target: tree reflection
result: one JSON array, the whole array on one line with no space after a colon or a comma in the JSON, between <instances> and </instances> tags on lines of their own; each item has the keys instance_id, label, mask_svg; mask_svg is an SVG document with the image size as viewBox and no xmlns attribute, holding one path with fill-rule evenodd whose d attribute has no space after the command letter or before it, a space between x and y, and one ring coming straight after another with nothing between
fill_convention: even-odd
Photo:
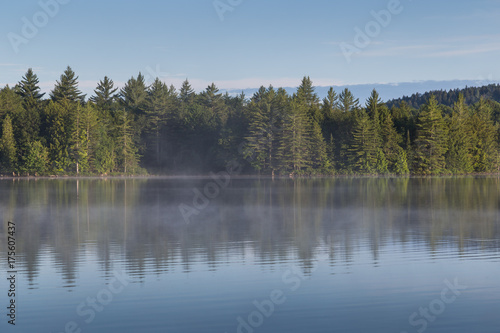
<instances>
[{"instance_id":1,"label":"tree reflection","mask_svg":"<svg viewBox=\"0 0 500 333\"><path fill-rule=\"evenodd\" d=\"M378 265L387 250L396 247L402 252L416 247L433 255L436 260L447 255L455 255L467 258L470 253L498 253L500 179L492 177L444 177L440 178L355 178L235 180L189 222L185 222L178 208L181 203L192 204L194 188L202 188L210 180L198 179L142 179L20 180L0 181L0 206L4 219L0 241L0 256L5 259L6 223L10 220L16 222L18 263L25 273L31 288L36 288L43 261L49 257L65 286L71 289L78 284L78 273L90 251L94 256L99 270L105 276L111 276L116 262L123 262L131 276L140 282L146 274L160 274L172 272L188 272L201 267L214 271L233 262L258 264L264 269L272 269L290 261L300 261L304 274L310 274L319 258L326 256L334 272L337 265L353 265L361 251L369 251L373 265Z\"/></svg>"}]
</instances>

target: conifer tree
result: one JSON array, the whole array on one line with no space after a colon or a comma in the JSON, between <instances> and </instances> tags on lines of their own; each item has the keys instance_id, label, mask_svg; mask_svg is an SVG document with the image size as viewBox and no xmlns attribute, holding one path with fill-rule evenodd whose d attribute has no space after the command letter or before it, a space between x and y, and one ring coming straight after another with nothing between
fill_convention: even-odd
<instances>
[{"instance_id":1,"label":"conifer tree","mask_svg":"<svg viewBox=\"0 0 500 333\"><path fill-rule=\"evenodd\" d=\"M60 80L56 81L56 85L50 95L52 100L58 102L64 100L75 103L78 102L84 103L85 96L78 88L78 77L69 65L61 76Z\"/></svg>"},{"instance_id":2,"label":"conifer tree","mask_svg":"<svg viewBox=\"0 0 500 333\"><path fill-rule=\"evenodd\" d=\"M296 174L300 175L304 173L311 167L309 134L307 130L310 126L310 121L309 116L297 101L291 101L289 110L283 116L283 127L278 149L279 163L279 167L282 172L292 174Z\"/></svg>"},{"instance_id":3,"label":"conifer tree","mask_svg":"<svg viewBox=\"0 0 500 333\"><path fill-rule=\"evenodd\" d=\"M69 120L69 112L67 106L69 102L61 103L57 103L50 101L45 109L46 127L46 139L48 144L49 156L51 163L51 169L57 173L63 173L70 169L71 162L69 154L69 150L71 135L71 128L72 124Z\"/></svg>"},{"instance_id":4,"label":"conifer tree","mask_svg":"<svg viewBox=\"0 0 500 333\"><path fill-rule=\"evenodd\" d=\"M120 123L118 124L119 136L117 139L117 153L120 163L121 169L125 174L132 173L136 171L138 167L139 157L138 152L133 139L134 135L133 130L131 124L132 123L126 110L121 110L118 115L119 117Z\"/></svg>"},{"instance_id":5,"label":"conifer tree","mask_svg":"<svg viewBox=\"0 0 500 333\"><path fill-rule=\"evenodd\" d=\"M498 144L498 124L495 124L492 118L492 110L489 104L482 97L479 102L474 105L474 112L471 118L471 126L474 130L474 133L472 137L472 160L474 171L479 172L489 172L497 168Z\"/></svg>"},{"instance_id":6,"label":"conifer tree","mask_svg":"<svg viewBox=\"0 0 500 333\"><path fill-rule=\"evenodd\" d=\"M113 104L117 98L117 94L118 88L115 88L113 80L112 80L105 75L104 79L99 82L98 85L94 91L95 95L90 98L90 102L91 101L99 108L105 111L109 111L113 109Z\"/></svg>"},{"instance_id":7,"label":"conifer tree","mask_svg":"<svg viewBox=\"0 0 500 333\"><path fill-rule=\"evenodd\" d=\"M449 170L456 173L469 173L473 171L472 156L472 140L473 134L471 126L470 112L468 107L465 102L464 94L460 94L457 101L454 105L450 123L449 138L448 145L449 149L446 155L446 165Z\"/></svg>"},{"instance_id":8,"label":"conifer tree","mask_svg":"<svg viewBox=\"0 0 500 333\"><path fill-rule=\"evenodd\" d=\"M310 77L304 77L301 82L300 86L299 86L295 95L295 99L302 104L307 108L307 112L311 120L319 124L322 122L323 118L321 112L320 113L319 99L316 93L311 80Z\"/></svg>"},{"instance_id":9,"label":"conifer tree","mask_svg":"<svg viewBox=\"0 0 500 333\"><path fill-rule=\"evenodd\" d=\"M356 99L347 87L341 93L339 96L339 107L341 111L345 113L349 112L354 111L360 108L359 101L359 99Z\"/></svg>"},{"instance_id":10,"label":"conifer tree","mask_svg":"<svg viewBox=\"0 0 500 333\"><path fill-rule=\"evenodd\" d=\"M22 79L18 84L19 89L18 90L18 94L22 97L24 104L27 109L36 108L41 100L45 94L40 92L39 81L37 75L33 72L32 68L29 68L26 73L22 78Z\"/></svg>"},{"instance_id":11,"label":"conifer tree","mask_svg":"<svg viewBox=\"0 0 500 333\"><path fill-rule=\"evenodd\" d=\"M416 168L417 172L421 174L435 174L445 172L445 154L447 150L447 129L435 97L432 96L422 110L418 118L418 129L416 141L415 140Z\"/></svg>"},{"instance_id":12,"label":"conifer tree","mask_svg":"<svg viewBox=\"0 0 500 333\"><path fill-rule=\"evenodd\" d=\"M179 100L184 104L189 104L193 102L194 101L195 93L194 88L193 90L188 80L186 79L183 83L180 89L179 94Z\"/></svg>"},{"instance_id":13,"label":"conifer tree","mask_svg":"<svg viewBox=\"0 0 500 333\"><path fill-rule=\"evenodd\" d=\"M364 110L360 110L356 112L355 122L352 135L353 137L349 150L351 155L351 164L354 170L361 173L372 173L376 170L378 158L382 163L382 158L378 156L379 152L378 147L373 143L375 142L374 137L376 135L372 121Z\"/></svg>"},{"instance_id":14,"label":"conifer tree","mask_svg":"<svg viewBox=\"0 0 500 333\"><path fill-rule=\"evenodd\" d=\"M400 148L399 149L396 161L394 165L394 172L398 175L407 175L410 173L408 165L408 160L407 155L404 149Z\"/></svg>"},{"instance_id":15,"label":"conifer tree","mask_svg":"<svg viewBox=\"0 0 500 333\"><path fill-rule=\"evenodd\" d=\"M167 124L169 113L172 112L173 104L176 97L175 88L171 86L170 88L157 77L148 90L148 95L146 111L147 119L147 128L150 134L153 136L154 152L156 164L158 168L160 164L161 153L162 131Z\"/></svg>"},{"instance_id":16,"label":"conifer tree","mask_svg":"<svg viewBox=\"0 0 500 333\"><path fill-rule=\"evenodd\" d=\"M389 171L395 171L395 164L397 161L400 154L402 139L401 135L396 131L390 112L387 110L381 114L382 121L380 130L382 146L382 150L389 164Z\"/></svg>"},{"instance_id":17,"label":"conifer tree","mask_svg":"<svg viewBox=\"0 0 500 333\"><path fill-rule=\"evenodd\" d=\"M274 100L276 96L276 92L272 86L267 89L262 86L251 100L249 107L250 117L249 132L246 138L247 144L245 151L245 158L251 161L251 165L257 170L267 172L271 174L276 170L276 164L274 159L278 146L277 142L278 138L278 132L279 124L283 116L279 114L275 107L273 107Z\"/></svg>"}]
</instances>

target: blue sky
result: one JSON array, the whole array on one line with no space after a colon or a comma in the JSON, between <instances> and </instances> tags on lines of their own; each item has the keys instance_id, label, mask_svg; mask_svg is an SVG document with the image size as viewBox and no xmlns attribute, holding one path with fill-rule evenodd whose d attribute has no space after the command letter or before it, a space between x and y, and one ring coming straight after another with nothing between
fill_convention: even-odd
<instances>
[{"instance_id":1,"label":"blue sky","mask_svg":"<svg viewBox=\"0 0 500 333\"><path fill-rule=\"evenodd\" d=\"M276 86L296 86L304 75L310 75L315 85L329 85L408 82L424 80L500 80L500 69L497 64L500 52L500 1L496 0L399 0L361 0L351 1L314 0L308 1L285 0L169 0L115 1L99 0L24 0L4 2L0 15L0 85L12 84L20 80L27 68L32 67L39 76L44 91L50 90L68 64L79 75L82 91L92 92L97 82L107 75L120 86L139 71L145 74L150 81L155 76L178 87L186 77L198 91L213 81L222 89L242 89L272 84ZM355 46L356 28L366 33L366 27L373 28L348 61L340 46ZM388 11L389 7L398 11L378 24L371 12ZM26 20L33 25L38 20L38 32L22 35ZM46 14L40 3L51 3L52 13ZM226 9L225 13L217 12L214 3ZM19 41L18 37L25 39L14 48L12 40ZM54 10L56 1L59 8Z\"/></svg>"}]
</instances>

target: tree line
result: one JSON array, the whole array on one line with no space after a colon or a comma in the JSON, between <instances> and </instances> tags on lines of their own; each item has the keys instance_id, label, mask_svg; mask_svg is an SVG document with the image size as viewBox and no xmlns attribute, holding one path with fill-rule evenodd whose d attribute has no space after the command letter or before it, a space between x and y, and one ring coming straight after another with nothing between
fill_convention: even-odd
<instances>
[{"instance_id":1,"label":"tree line","mask_svg":"<svg viewBox=\"0 0 500 333\"><path fill-rule=\"evenodd\" d=\"M0 92L0 173L7 175L48 175L203 174L225 168L228 164L237 162L244 174L278 175L395 174L459 174L497 172L500 166L499 137L500 104L491 99L481 98L476 103L468 103L461 93L451 107L441 104L432 94L420 108L414 108L404 101L388 107L374 90L363 107L347 88L339 94L331 87L327 97L320 101L309 77L304 77L296 92L290 96L283 88L262 87L250 98L221 93L214 84L197 94L186 79L179 90L157 79L148 86L142 73L132 78L119 90L108 76L100 81L92 96L87 99L78 88L78 78L69 66L61 76L47 98L41 93L37 76L30 68L15 87L5 86Z\"/></svg>"},{"instance_id":2,"label":"tree line","mask_svg":"<svg viewBox=\"0 0 500 333\"><path fill-rule=\"evenodd\" d=\"M407 103L410 107L419 108L426 103L431 96L435 97L439 104L443 105L446 112L450 113L454 104L458 101L459 96L462 94L467 104L474 104L478 102L482 99L489 99L500 103L500 84L491 84L480 87L467 87L463 89L453 89L448 91L444 90L439 90L427 92L423 94L418 93L389 101L386 104L390 107L399 105L403 101Z\"/></svg>"}]
</instances>

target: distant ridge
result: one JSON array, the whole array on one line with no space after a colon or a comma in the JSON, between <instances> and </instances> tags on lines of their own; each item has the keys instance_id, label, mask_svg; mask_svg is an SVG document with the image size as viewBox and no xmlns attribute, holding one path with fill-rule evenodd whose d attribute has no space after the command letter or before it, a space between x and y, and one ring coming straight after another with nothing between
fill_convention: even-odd
<instances>
[{"instance_id":1,"label":"distant ridge","mask_svg":"<svg viewBox=\"0 0 500 333\"><path fill-rule=\"evenodd\" d=\"M500 84L491 84L486 86L476 87L467 87L462 89L444 90L439 90L427 92L423 94L419 94L419 93L392 100L387 102L388 107L397 106L403 101L413 108L417 108L426 103L431 95L434 95L439 103L451 107L458 100L459 94L463 94L467 104L473 104L477 102L482 98L500 102Z\"/></svg>"},{"instance_id":2,"label":"distant ridge","mask_svg":"<svg viewBox=\"0 0 500 333\"><path fill-rule=\"evenodd\" d=\"M498 81L484 80L455 80L451 81L424 81L382 84L367 84L353 85L333 86L334 90L338 93L347 88L353 93L356 98L359 98L361 104L363 105L373 89L376 89L383 101L391 103L404 98L412 98L407 96L411 96L419 94L423 95L428 92L445 91L461 89L468 87L478 87L498 84ZM254 88L242 89L220 90L226 91L231 95L238 95L243 91L248 99L252 97L254 93L258 91L259 87ZM321 99L325 97L330 87L322 86L316 86L315 91ZM296 91L297 87L283 87L288 93L292 94ZM276 86L275 88L280 88Z\"/></svg>"}]
</instances>

